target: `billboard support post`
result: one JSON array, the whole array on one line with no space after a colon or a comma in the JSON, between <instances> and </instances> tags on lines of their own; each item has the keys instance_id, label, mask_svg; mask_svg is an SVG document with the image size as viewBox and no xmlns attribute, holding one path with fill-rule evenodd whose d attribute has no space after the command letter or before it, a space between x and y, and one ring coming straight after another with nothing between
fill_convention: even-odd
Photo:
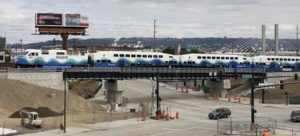
<instances>
[{"instance_id":1,"label":"billboard support post","mask_svg":"<svg viewBox=\"0 0 300 136\"><path fill-rule=\"evenodd\" d=\"M68 49L68 35L70 34L65 33L63 34L61 34L61 35L63 42L63 49L66 50Z\"/></svg>"}]
</instances>

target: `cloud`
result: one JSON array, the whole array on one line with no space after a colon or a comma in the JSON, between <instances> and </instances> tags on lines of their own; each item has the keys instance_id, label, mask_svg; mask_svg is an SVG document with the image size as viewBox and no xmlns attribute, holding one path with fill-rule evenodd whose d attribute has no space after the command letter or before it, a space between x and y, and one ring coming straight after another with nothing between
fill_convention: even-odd
<instances>
[{"instance_id":1,"label":"cloud","mask_svg":"<svg viewBox=\"0 0 300 136\"><path fill-rule=\"evenodd\" d=\"M53 0L49 1L35 0L13 0L1 2L1 7L0 26L1 24L0 32L6 33L8 43L17 43L21 37L25 43L34 42L55 38L59 39L59 36L35 36L31 34L35 32L34 23L34 16L36 12L75 13L80 13L89 16L90 22L90 27L88 30L89 36L82 38L132 37L136 36L143 37L153 37L153 20L157 18L157 37L221 37L225 36L232 37L260 37L261 29L261 25L264 24L267 26L267 38L273 38L273 31L275 22L279 24L280 38L294 38L297 24L300 20L297 16L299 12L298 5L300 5L300 1L296 0L289 0L287 3L280 0L150 0L88 0Z\"/></svg>"}]
</instances>

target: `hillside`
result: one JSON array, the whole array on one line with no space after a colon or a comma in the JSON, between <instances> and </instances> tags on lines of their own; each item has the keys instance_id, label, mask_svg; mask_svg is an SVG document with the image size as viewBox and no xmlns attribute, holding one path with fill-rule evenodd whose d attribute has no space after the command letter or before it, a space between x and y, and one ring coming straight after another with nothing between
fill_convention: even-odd
<instances>
[{"instance_id":1,"label":"hillside","mask_svg":"<svg viewBox=\"0 0 300 136\"><path fill-rule=\"evenodd\" d=\"M58 91L53 89L41 87L29 84L19 81L4 79L0 79L0 88L1 86L0 94L1 92L0 99L0 107L1 113L0 117L7 117L16 111L17 111L24 107L31 107L35 108L42 107L48 107L50 110L61 113L63 110L63 91ZM67 95L67 111L81 111L90 112L94 111L96 107L91 103L83 98L74 93L70 92Z\"/></svg>"}]
</instances>

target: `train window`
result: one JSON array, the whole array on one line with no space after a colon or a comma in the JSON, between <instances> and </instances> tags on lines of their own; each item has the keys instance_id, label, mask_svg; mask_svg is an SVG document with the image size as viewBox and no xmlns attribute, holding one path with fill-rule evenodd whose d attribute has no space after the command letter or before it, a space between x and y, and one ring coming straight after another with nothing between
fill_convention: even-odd
<instances>
[{"instance_id":1,"label":"train window","mask_svg":"<svg viewBox=\"0 0 300 136\"><path fill-rule=\"evenodd\" d=\"M147 55L142 55L143 58L147 58Z\"/></svg>"},{"instance_id":2,"label":"train window","mask_svg":"<svg viewBox=\"0 0 300 136\"><path fill-rule=\"evenodd\" d=\"M199 59L201 59L201 56L196 57Z\"/></svg>"},{"instance_id":3,"label":"train window","mask_svg":"<svg viewBox=\"0 0 300 136\"><path fill-rule=\"evenodd\" d=\"M185 64L188 62L184 61L184 65Z\"/></svg>"},{"instance_id":4,"label":"train window","mask_svg":"<svg viewBox=\"0 0 300 136\"><path fill-rule=\"evenodd\" d=\"M280 59L278 58L274 59L277 61Z\"/></svg>"},{"instance_id":5,"label":"train window","mask_svg":"<svg viewBox=\"0 0 300 136\"><path fill-rule=\"evenodd\" d=\"M229 60L229 57L225 57L226 60Z\"/></svg>"},{"instance_id":6,"label":"train window","mask_svg":"<svg viewBox=\"0 0 300 136\"><path fill-rule=\"evenodd\" d=\"M206 56L202 56L202 59L206 59Z\"/></svg>"},{"instance_id":7,"label":"train window","mask_svg":"<svg viewBox=\"0 0 300 136\"><path fill-rule=\"evenodd\" d=\"M137 55L138 58L141 58L141 55Z\"/></svg>"},{"instance_id":8,"label":"train window","mask_svg":"<svg viewBox=\"0 0 300 136\"><path fill-rule=\"evenodd\" d=\"M118 57L118 54L114 54L114 57Z\"/></svg>"},{"instance_id":9,"label":"train window","mask_svg":"<svg viewBox=\"0 0 300 136\"><path fill-rule=\"evenodd\" d=\"M161 55L159 55L159 58L163 58L163 56Z\"/></svg>"},{"instance_id":10,"label":"train window","mask_svg":"<svg viewBox=\"0 0 300 136\"><path fill-rule=\"evenodd\" d=\"M35 53L35 56L38 56L38 53Z\"/></svg>"},{"instance_id":11,"label":"train window","mask_svg":"<svg viewBox=\"0 0 300 136\"><path fill-rule=\"evenodd\" d=\"M35 54L36 53L31 53L27 56L34 56Z\"/></svg>"},{"instance_id":12,"label":"train window","mask_svg":"<svg viewBox=\"0 0 300 136\"><path fill-rule=\"evenodd\" d=\"M158 56L157 55L153 55L153 58L158 58Z\"/></svg>"},{"instance_id":13,"label":"train window","mask_svg":"<svg viewBox=\"0 0 300 136\"><path fill-rule=\"evenodd\" d=\"M292 61L295 61L294 57L293 59L292 57Z\"/></svg>"},{"instance_id":14,"label":"train window","mask_svg":"<svg viewBox=\"0 0 300 136\"><path fill-rule=\"evenodd\" d=\"M130 54L126 54L126 57L130 57Z\"/></svg>"},{"instance_id":15,"label":"train window","mask_svg":"<svg viewBox=\"0 0 300 136\"><path fill-rule=\"evenodd\" d=\"M4 56L0 56L0 60L3 61L4 60Z\"/></svg>"},{"instance_id":16,"label":"train window","mask_svg":"<svg viewBox=\"0 0 300 136\"><path fill-rule=\"evenodd\" d=\"M224 58L226 57L221 57L222 60L226 59Z\"/></svg>"},{"instance_id":17,"label":"train window","mask_svg":"<svg viewBox=\"0 0 300 136\"><path fill-rule=\"evenodd\" d=\"M99 63L101 61L99 60L95 61Z\"/></svg>"},{"instance_id":18,"label":"train window","mask_svg":"<svg viewBox=\"0 0 300 136\"><path fill-rule=\"evenodd\" d=\"M288 57L288 61L291 61L290 57L289 59Z\"/></svg>"},{"instance_id":19,"label":"train window","mask_svg":"<svg viewBox=\"0 0 300 136\"><path fill-rule=\"evenodd\" d=\"M124 54L120 54L120 57L124 57Z\"/></svg>"},{"instance_id":20,"label":"train window","mask_svg":"<svg viewBox=\"0 0 300 136\"><path fill-rule=\"evenodd\" d=\"M166 64L168 64L168 61L165 61Z\"/></svg>"},{"instance_id":21,"label":"train window","mask_svg":"<svg viewBox=\"0 0 300 136\"><path fill-rule=\"evenodd\" d=\"M297 61L300 59L295 59Z\"/></svg>"},{"instance_id":22,"label":"train window","mask_svg":"<svg viewBox=\"0 0 300 136\"><path fill-rule=\"evenodd\" d=\"M270 60L270 58L267 58L267 60Z\"/></svg>"},{"instance_id":23,"label":"train window","mask_svg":"<svg viewBox=\"0 0 300 136\"><path fill-rule=\"evenodd\" d=\"M230 60L233 60L233 57L230 57Z\"/></svg>"},{"instance_id":24,"label":"train window","mask_svg":"<svg viewBox=\"0 0 300 136\"><path fill-rule=\"evenodd\" d=\"M276 58L271 58L272 61L276 60L274 59Z\"/></svg>"},{"instance_id":25,"label":"train window","mask_svg":"<svg viewBox=\"0 0 300 136\"><path fill-rule=\"evenodd\" d=\"M211 57L209 56L207 56L207 59L211 59Z\"/></svg>"},{"instance_id":26,"label":"train window","mask_svg":"<svg viewBox=\"0 0 300 136\"><path fill-rule=\"evenodd\" d=\"M246 58L243 58L243 60L246 60Z\"/></svg>"},{"instance_id":27,"label":"train window","mask_svg":"<svg viewBox=\"0 0 300 136\"><path fill-rule=\"evenodd\" d=\"M131 57L134 58L137 56L135 54L131 54Z\"/></svg>"},{"instance_id":28,"label":"train window","mask_svg":"<svg viewBox=\"0 0 300 136\"><path fill-rule=\"evenodd\" d=\"M173 58L173 56L169 56L169 58Z\"/></svg>"},{"instance_id":29,"label":"train window","mask_svg":"<svg viewBox=\"0 0 300 136\"><path fill-rule=\"evenodd\" d=\"M103 63L104 63L108 62L105 60L100 61Z\"/></svg>"},{"instance_id":30,"label":"train window","mask_svg":"<svg viewBox=\"0 0 300 136\"><path fill-rule=\"evenodd\" d=\"M284 61L287 61L286 57L285 59L284 57Z\"/></svg>"},{"instance_id":31,"label":"train window","mask_svg":"<svg viewBox=\"0 0 300 136\"><path fill-rule=\"evenodd\" d=\"M58 52L55 54L60 55L65 55L65 53L63 52Z\"/></svg>"},{"instance_id":32,"label":"train window","mask_svg":"<svg viewBox=\"0 0 300 136\"><path fill-rule=\"evenodd\" d=\"M47 51L42 51L43 56L44 55L48 55L50 53Z\"/></svg>"},{"instance_id":33,"label":"train window","mask_svg":"<svg viewBox=\"0 0 300 136\"><path fill-rule=\"evenodd\" d=\"M282 58L278 59L281 61L284 59Z\"/></svg>"},{"instance_id":34,"label":"train window","mask_svg":"<svg viewBox=\"0 0 300 136\"><path fill-rule=\"evenodd\" d=\"M218 59L220 59L220 57L215 57Z\"/></svg>"},{"instance_id":35,"label":"train window","mask_svg":"<svg viewBox=\"0 0 300 136\"><path fill-rule=\"evenodd\" d=\"M215 57L212 57L212 59L215 59Z\"/></svg>"},{"instance_id":36,"label":"train window","mask_svg":"<svg viewBox=\"0 0 300 136\"><path fill-rule=\"evenodd\" d=\"M152 58L152 55L148 55L148 58Z\"/></svg>"},{"instance_id":37,"label":"train window","mask_svg":"<svg viewBox=\"0 0 300 136\"><path fill-rule=\"evenodd\" d=\"M111 63L111 60L107 60L107 63Z\"/></svg>"},{"instance_id":38,"label":"train window","mask_svg":"<svg viewBox=\"0 0 300 136\"><path fill-rule=\"evenodd\" d=\"M235 57L235 60L238 60L238 57Z\"/></svg>"},{"instance_id":39,"label":"train window","mask_svg":"<svg viewBox=\"0 0 300 136\"><path fill-rule=\"evenodd\" d=\"M84 56L85 54L84 50L83 52L82 50L80 53L81 56Z\"/></svg>"}]
</instances>

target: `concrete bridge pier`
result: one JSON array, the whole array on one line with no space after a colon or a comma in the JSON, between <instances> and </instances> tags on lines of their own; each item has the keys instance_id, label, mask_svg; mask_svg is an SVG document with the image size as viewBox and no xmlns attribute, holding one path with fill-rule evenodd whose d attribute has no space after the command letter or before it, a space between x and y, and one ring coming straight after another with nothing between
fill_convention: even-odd
<instances>
[{"instance_id":1,"label":"concrete bridge pier","mask_svg":"<svg viewBox=\"0 0 300 136\"><path fill-rule=\"evenodd\" d=\"M230 82L228 83L227 81L223 80L207 80L207 83L206 84L210 91L209 94L212 97L225 97L226 93L227 93L227 89L225 88L229 88L225 86L230 86Z\"/></svg>"},{"instance_id":2,"label":"concrete bridge pier","mask_svg":"<svg viewBox=\"0 0 300 136\"><path fill-rule=\"evenodd\" d=\"M105 87L107 91L107 102L110 106L110 108L111 110L116 111L118 107L118 104L122 104L122 96L123 90L118 90L118 84L117 80L113 79L108 79L110 80L105 80L104 85L105 83Z\"/></svg>"}]
</instances>

